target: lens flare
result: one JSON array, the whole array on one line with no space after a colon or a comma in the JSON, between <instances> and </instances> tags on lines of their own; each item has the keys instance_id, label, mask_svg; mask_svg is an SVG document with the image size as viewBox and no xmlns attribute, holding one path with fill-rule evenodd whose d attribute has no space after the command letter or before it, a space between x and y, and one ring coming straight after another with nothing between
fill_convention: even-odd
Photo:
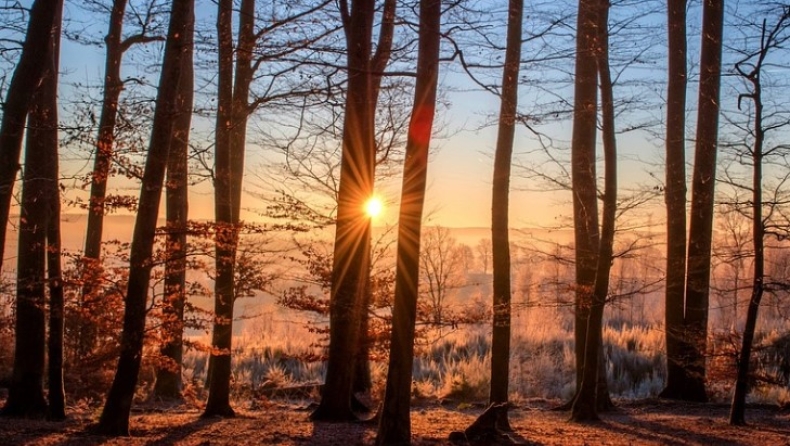
<instances>
[{"instance_id":1,"label":"lens flare","mask_svg":"<svg viewBox=\"0 0 790 446\"><path fill-rule=\"evenodd\" d=\"M378 217L382 213L384 209L384 205L382 199L376 196L373 196L366 202L365 207L365 212L370 218L374 218Z\"/></svg>"}]
</instances>

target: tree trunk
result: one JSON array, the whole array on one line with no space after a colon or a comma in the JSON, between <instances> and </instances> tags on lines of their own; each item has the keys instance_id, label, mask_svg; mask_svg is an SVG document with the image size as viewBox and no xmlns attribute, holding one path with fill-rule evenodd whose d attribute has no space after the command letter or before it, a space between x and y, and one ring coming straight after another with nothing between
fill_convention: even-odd
<instances>
[{"instance_id":1,"label":"tree trunk","mask_svg":"<svg viewBox=\"0 0 790 446\"><path fill-rule=\"evenodd\" d=\"M160 353L167 363L157 368L153 395L158 398L181 399L182 381L181 375L183 350L184 308L186 297L186 274L188 207L188 166L189 136L192 118L194 80L192 48L189 48L182 61L183 65L179 87L179 114L175 117L167 168L166 193L166 239L167 259L165 265L165 272L162 331L163 344L160 348Z\"/></svg>"},{"instance_id":2,"label":"tree trunk","mask_svg":"<svg viewBox=\"0 0 790 446\"><path fill-rule=\"evenodd\" d=\"M669 0L668 5L668 80L667 89L665 202L667 211L667 244L665 308L665 329L667 357L667 382L661 396L665 398L680 399L683 393L684 370L683 347L684 337L683 333L686 263L686 204L685 127L687 77L686 0Z\"/></svg>"},{"instance_id":3,"label":"tree trunk","mask_svg":"<svg viewBox=\"0 0 790 446\"><path fill-rule=\"evenodd\" d=\"M523 0L510 0L509 7L505 64L503 72L498 134L495 154L492 193L493 318L491 372L490 404L508 403L511 323L511 276L509 230L509 194L510 176L518 97L519 71L521 59L523 8ZM506 426L498 426L503 430L510 430L506 410L504 416L497 418L497 422L503 422Z\"/></svg>"},{"instance_id":4,"label":"tree trunk","mask_svg":"<svg viewBox=\"0 0 790 446\"><path fill-rule=\"evenodd\" d=\"M687 335L688 357L684 362L686 374L682 399L690 401L707 401L705 386L705 369L711 259L711 251L718 124L723 20L723 0L704 0L703 5L703 21L700 69L699 104L697 123L696 145L692 189L688 255L688 268L686 286L686 302L685 325Z\"/></svg>"},{"instance_id":5,"label":"tree trunk","mask_svg":"<svg viewBox=\"0 0 790 446\"><path fill-rule=\"evenodd\" d=\"M239 45L236 54L236 66L235 87L233 74L232 1L222 1L219 6L218 31L220 38L219 61L220 66L217 123L215 195L216 245L215 320L212 342L213 351L210 360L209 396L203 416L221 416L230 417L236 415L230 404L231 355L233 308L235 297L235 267L239 233L241 192L243 172L249 89L252 75L251 60L254 43L254 0L244 0L241 5L239 27Z\"/></svg>"},{"instance_id":6,"label":"tree trunk","mask_svg":"<svg viewBox=\"0 0 790 446\"><path fill-rule=\"evenodd\" d=\"M393 41L397 2L396 0L385 0L383 7L382 18L376 51L371 60L372 77L371 82L371 102L376 108L381 87L381 82L385 68L390 59ZM352 390L354 394L359 393L368 393L372 387L372 382L369 356L370 346L368 335L369 319L370 315L369 308L372 298L370 294L370 279L368 273L368 280L364 297L363 308L360 320L360 331L359 344L355 366ZM375 113L370 116L373 126L375 126ZM366 269L371 272L372 265L368 265ZM352 404L357 398L352 394ZM377 151L382 148L377 147Z\"/></svg>"},{"instance_id":7,"label":"tree trunk","mask_svg":"<svg viewBox=\"0 0 790 446\"><path fill-rule=\"evenodd\" d=\"M90 307L97 306L98 296L94 295L96 286L102 271L100 256L104 222L106 190L114 148L116 120L119 98L123 88L121 77L121 62L123 54L122 41L122 29L127 0L114 0L109 18L109 29L105 38L106 53L102 106L99 119L99 127L93 169L91 176L91 186L88 207L88 217L84 250L83 266L85 280L82 290L80 305ZM86 356L94 349L96 334L92 327L86 326L84 331L80 333L80 351L78 357Z\"/></svg>"},{"instance_id":8,"label":"tree trunk","mask_svg":"<svg viewBox=\"0 0 790 446\"><path fill-rule=\"evenodd\" d=\"M355 419L351 406L354 363L356 359L358 345L362 297L367 282L370 251L370 225L362 207L372 193L375 164L375 148L373 122L374 105L371 100L371 79L370 66L371 40L375 7L372 1L352 0L350 12L346 0L340 0L340 4L347 41L348 55L348 80L343 137L343 153L338 194L338 205L330 303L330 340L326 379L320 404L312 416L313 420L341 421Z\"/></svg>"},{"instance_id":9,"label":"tree trunk","mask_svg":"<svg viewBox=\"0 0 790 446\"><path fill-rule=\"evenodd\" d=\"M761 47L755 56L756 62L750 61L751 57L744 60L743 65L755 67L748 73L743 71L740 64L736 64L737 72L753 85L750 94L739 96L749 98L754 102L754 118L752 131L754 138L752 153L753 176L752 181L752 232L754 251L753 276L752 292L746 318L737 370L737 374L729 421L733 425L744 425L746 398L749 388L748 384L751 352L757 323L758 312L765 288L765 251L764 247L765 225L763 218L763 159L766 128L763 123L764 105L762 98L762 78L763 64L770 48L777 47L775 31L785 29L790 18L790 8L785 6L775 28L769 33L765 20L762 26Z\"/></svg>"},{"instance_id":10,"label":"tree trunk","mask_svg":"<svg viewBox=\"0 0 790 446\"><path fill-rule=\"evenodd\" d=\"M208 382L209 396L203 416L235 416L229 402L229 380L218 379L214 376L230 376L230 347L232 335L231 323L233 311L234 288L233 283L235 266L231 225L232 221L231 166L230 152L233 97L233 55L232 24L233 4L232 0L220 0L218 4L217 28L218 32L218 84L217 115L215 135L215 176L214 180L215 196L216 277L215 282L215 318L213 330ZM231 320L220 316L231 314Z\"/></svg>"},{"instance_id":11,"label":"tree trunk","mask_svg":"<svg viewBox=\"0 0 790 446\"><path fill-rule=\"evenodd\" d=\"M754 273L751 298L749 303L743 335L742 345L737 365L737 374L729 421L730 425L745 425L745 407L748 390L749 368L752 348L760 303L764 292L764 225L762 215L762 167L764 131L762 125L762 108L761 95L759 86L753 96L755 104L755 142L753 152L753 174L752 223L754 251Z\"/></svg>"},{"instance_id":12,"label":"tree trunk","mask_svg":"<svg viewBox=\"0 0 790 446\"><path fill-rule=\"evenodd\" d=\"M381 408L379 428L376 441L377 445L409 444L411 440L410 407L414 343L419 276L420 237L427 179L428 155L435 111L439 65L441 0L421 0L420 8L419 46L414 106L409 128L403 177L398 235L396 283L393 312L390 358L384 400Z\"/></svg>"},{"instance_id":13,"label":"tree trunk","mask_svg":"<svg viewBox=\"0 0 790 446\"><path fill-rule=\"evenodd\" d=\"M173 128L173 121L178 112L179 83L183 66L182 61L193 45L193 37L189 32L194 22L194 0L174 0L172 7L161 76L157 96L152 133L143 178L131 249L129 279L126 296L120 355L115 376L98 424L98 431L108 435L129 435L129 416L141 361L145 324L147 296L152 265L152 252L159 207Z\"/></svg>"},{"instance_id":14,"label":"tree trunk","mask_svg":"<svg viewBox=\"0 0 790 446\"><path fill-rule=\"evenodd\" d=\"M352 390L352 408L356 411L369 412L371 409L364 405L356 396L358 394L366 394L372 389L372 381L370 363L369 359L371 342L369 330L370 310L371 303L373 299L370 280L368 279L363 293L362 312L360 316L360 321L359 336L357 354L354 366ZM370 267L367 267L368 272L367 277L370 278ZM372 225L372 220L368 223Z\"/></svg>"},{"instance_id":15,"label":"tree trunk","mask_svg":"<svg viewBox=\"0 0 790 446\"><path fill-rule=\"evenodd\" d=\"M44 78L39 92L48 112L43 117L39 136L42 140L42 149L45 144L47 149L41 153L43 178L47 211L46 224L46 261L50 299L49 310L48 361L48 419L53 420L62 420L66 418L65 407L65 395L63 378L64 306L64 293L62 281L60 216L61 212L59 176L58 102L57 100L58 88L62 11L62 4L56 12L55 24L52 29L52 39L49 55L50 66Z\"/></svg>"},{"instance_id":16,"label":"tree trunk","mask_svg":"<svg viewBox=\"0 0 790 446\"><path fill-rule=\"evenodd\" d=\"M43 418L47 413L47 403L44 397L44 384L46 332L45 304L46 300L45 271L49 201L47 194L49 167L40 160L42 156L50 157L53 141L57 151L57 115L51 100L56 100L57 74L53 69L52 35L60 27L50 26L47 40L51 43L42 54L41 59L45 68L41 84L34 91L29 111L25 150L25 163L19 227L16 309L15 314L15 350L12 383L2 415L32 418ZM50 128L55 118L55 128Z\"/></svg>"},{"instance_id":17,"label":"tree trunk","mask_svg":"<svg viewBox=\"0 0 790 446\"><path fill-rule=\"evenodd\" d=\"M615 221L617 206L617 156L613 88L609 64L608 20L609 12L609 0L601 0L598 12L598 42L597 63L601 93L603 146L605 167L604 180L604 192L601 237L598 252L598 261L588 324L583 371L583 378L571 411L571 420L576 421L593 421L598 419L598 399L608 398L608 394L599 394L598 382L600 378L603 318L603 314L609 286L609 277L613 256L613 246L615 230Z\"/></svg>"},{"instance_id":18,"label":"tree trunk","mask_svg":"<svg viewBox=\"0 0 790 446\"><path fill-rule=\"evenodd\" d=\"M596 274L597 260L597 252L599 244L595 153L596 149L597 91L597 78L595 54L597 43L597 18L598 0L579 0L576 44L577 48L575 66L574 101L571 165L573 199L576 284L575 295L575 328L574 332L575 344L577 390L581 388L588 317Z\"/></svg>"},{"instance_id":19,"label":"tree trunk","mask_svg":"<svg viewBox=\"0 0 790 446\"><path fill-rule=\"evenodd\" d=\"M46 58L41 56L47 53L52 29L58 8L62 8L63 0L35 0L30 9L28 26L21 55L8 87L8 91L3 108L3 115L0 124L0 226L0 270L1 272L5 252L6 228L9 217L14 185L19 167L19 161L25 124L34 92L38 88L48 64Z\"/></svg>"}]
</instances>

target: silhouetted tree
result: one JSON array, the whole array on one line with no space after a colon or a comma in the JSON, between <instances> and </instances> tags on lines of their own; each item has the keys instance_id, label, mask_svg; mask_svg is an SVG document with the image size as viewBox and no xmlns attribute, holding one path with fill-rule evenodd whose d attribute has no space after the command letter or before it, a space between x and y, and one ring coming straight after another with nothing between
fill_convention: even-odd
<instances>
[{"instance_id":1,"label":"silhouetted tree","mask_svg":"<svg viewBox=\"0 0 790 446\"><path fill-rule=\"evenodd\" d=\"M47 56L50 65L44 77L38 93L44 113L37 117L38 123L33 122L34 115L30 116L29 127L39 129L36 135L30 135L41 139L41 169L43 181L43 196L46 207L46 261L49 297L49 321L47 359L48 376L47 383L48 418L52 420L65 420L64 359L64 296L61 257L61 238L60 223L61 211L59 179L58 94L62 8L60 4L53 27L50 48ZM40 162L34 157L32 162Z\"/></svg>"},{"instance_id":2,"label":"silhouetted tree","mask_svg":"<svg viewBox=\"0 0 790 446\"><path fill-rule=\"evenodd\" d=\"M680 399L692 401L707 401L705 386L705 370L711 259L711 250L718 126L723 21L723 0L704 0L703 5L703 20L696 144L693 174L685 298L685 314L686 352L683 362L685 372L683 390L679 395Z\"/></svg>"},{"instance_id":3,"label":"silhouetted tree","mask_svg":"<svg viewBox=\"0 0 790 446\"><path fill-rule=\"evenodd\" d=\"M666 109L666 162L665 201L667 213L667 236L665 314L665 329L667 357L667 371L666 386L660 396L667 398L678 398L682 394L683 372L683 333L686 263L686 197L685 130L687 75L686 0L671 0L667 2L668 56L668 75Z\"/></svg>"},{"instance_id":4,"label":"silhouetted tree","mask_svg":"<svg viewBox=\"0 0 790 446\"><path fill-rule=\"evenodd\" d=\"M162 344L159 351L165 362L157 367L155 385L153 391L154 397L177 399L181 399L182 381L181 375L183 351L184 310L186 297L188 202L188 171L189 137L192 118L194 75L192 48L188 48L182 62L183 66L179 83L178 114L174 119L174 125L167 168L166 193L165 275L162 314ZM190 28L189 33L195 32Z\"/></svg>"},{"instance_id":5,"label":"silhouetted tree","mask_svg":"<svg viewBox=\"0 0 790 446\"><path fill-rule=\"evenodd\" d=\"M375 107L371 100L371 42L375 5L373 1L352 0L349 8L348 0L338 0L347 42L347 59L348 79L343 134L343 151L338 192L338 203L330 303L330 343L326 377L320 404L311 417L316 420L341 421L355 418L351 408L353 377L353 365L356 360L364 289L369 279L370 227L368 219L364 212L364 204L372 194L375 165L375 141L372 115Z\"/></svg>"},{"instance_id":6,"label":"silhouetted tree","mask_svg":"<svg viewBox=\"0 0 790 446\"><path fill-rule=\"evenodd\" d=\"M601 370L601 347L604 308L609 290L609 277L613 259L613 250L617 204L617 157L613 85L609 61L609 43L608 32L609 0L600 0L598 11L598 48L596 59L601 93L602 127L604 158L604 184L601 235L597 257L597 266L586 332L586 342L581 384L572 407L571 419L575 421L597 420L598 399L608 398L608 395L599 390L598 382L605 377L605 369Z\"/></svg>"},{"instance_id":7,"label":"silhouetted tree","mask_svg":"<svg viewBox=\"0 0 790 446\"><path fill-rule=\"evenodd\" d=\"M765 288L765 243L766 227L776 206L775 201L771 200L766 204L763 199L763 171L764 157L776 154L782 145L766 148L766 133L787 126L787 121L783 119L775 120L775 114L769 111L767 120L763 96L764 92L763 74L768 63L767 58L772 50L781 49L790 38L790 5L778 5L778 15L776 21L769 26L767 19L763 19L760 30L759 48L746 56L735 64L736 73L747 82L747 92L740 95L738 101L740 109L742 100L751 100L753 120L749 133L752 139L752 146L744 155L751 155L752 174L751 197L751 210L752 238L754 253L752 290L746 317L741 348L737 364L737 374L729 421L732 425L745 425L746 396L748 392L750 363L758 313ZM763 213L764 204L769 205L767 212Z\"/></svg>"},{"instance_id":8,"label":"silhouetted tree","mask_svg":"<svg viewBox=\"0 0 790 446\"><path fill-rule=\"evenodd\" d=\"M34 12L38 13L37 20L42 20L41 11L31 11L31 20L22 57L32 48L26 41L41 40L45 45L38 56L41 72L39 78L42 84L34 83L26 94L30 101L21 117L23 124L26 116L29 128L26 135L25 158L26 164L23 176L23 186L19 230L16 303L15 314L15 344L12 380L7 401L0 413L5 416L40 418L46 416L48 407L44 395L45 354L46 348L46 262L48 219L50 211L49 186L50 167L39 158L45 156L49 160L53 151L57 153L58 144L57 125L57 53L59 44L62 3L56 2L49 7L54 8L45 29L41 29L42 35L32 37ZM63 400L58 398L58 392L62 392L62 367L61 378L55 384L53 397L56 404L54 418L62 418ZM3 128L6 128L6 116L15 112L6 102L4 109ZM24 61L20 59L20 64L15 73L16 78ZM8 101L14 93L11 86ZM57 357L56 362L50 366L58 368Z\"/></svg>"},{"instance_id":9,"label":"silhouetted tree","mask_svg":"<svg viewBox=\"0 0 790 446\"><path fill-rule=\"evenodd\" d=\"M172 5L170 21L157 97L153 126L140 195L138 213L136 219L131 248L129 278L125 300L125 308L120 355L115 376L98 424L98 432L116 436L129 434L129 415L141 361L146 313L146 304L152 265L152 253L159 207L174 124L173 118L178 114L179 83L182 78L183 62L193 44L193 37L190 33L194 22L194 0L175 0Z\"/></svg>"},{"instance_id":10,"label":"silhouetted tree","mask_svg":"<svg viewBox=\"0 0 790 446\"><path fill-rule=\"evenodd\" d=\"M215 245L216 265L214 322L208 380L209 394L204 415L235 416L229 400L233 306L235 298L234 289L235 260L238 237L237 225L239 221L238 210L235 206L234 189L241 181L242 172L235 170L235 157L244 153L238 154L233 144L234 94L233 64L234 56L232 25L233 0L221 0L218 4L217 30L218 34L218 76L217 113L215 131ZM242 40L250 37L254 15L254 1L246 0L239 23L239 57L248 61L250 48L242 48ZM238 79L237 84L246 80Z\"/></svg>"},{"instance_id":11,"label":"silhouetted tree","mask_svg":"<svg viewBox=\"0 0 790 446\"><path fill-rule=\"evenodd\" d=\"M511 332L511 258L509 234L509 202L510 176L516 119L518 97L519 69L521 57L523 13L523 0L510 0L508 10L507 41L503 74L497 143L494 158L494 164L492 194L492 227L493 301L493 318L492 341L490 404L508 403L510 342ZM504 430L510 430L506 412L495 420L505 424L497 427Z\"/></svg>"},{"instance_id":12,"label":"silhouetted tree","mask_svg":"<svg viewBox=\"0 0 790 446\"><path fill-rule=\"evenodd\" d=\"M63 0L35 0L31 6L28 25L21 54L8 87L7 93L3 107L3 116L0 125L0 226L0 271L4 257L6 236L6 228L10 212L14 184L19 168L19 161L25 124L33 93L40 83L48 64L46 58L41 56L47 53L52 29L58 8L62 7Z\"/></svg>"},{"instance_id":13,"label":"silhouetted tree","mask_svg":"<svg viewBox=\"0 0 790 446\"><path fill-rule=\"evenodd\" d=\"M428 156L436 105L441 27L441 0L420 0L420 13L419 43L415 97L407 144L403 177L399 223L396 278L389 363L384 401L382 405L376 442L378 445L407 444L411 441L410 407L415 330L419 281L420 247L420 238L427 180Z\"/></svg>"},{"instance_id":14,"label":"silhouetted tree","mask_svg":"<svg viewBox=\"0 0 790 446\"><path fill-rule=\"evenodd\" d=\"M85 272L85 280L82 291L82 300L85 305L90 305L101 273L101 253L104 218L107 208L106 204L108 180L111 175L111 167L116 139L116 126L120 96L124 88L124 82L121 77L122 59L125 53L135 44L163 40L162 36L149 35L144 26L139 33L123 38L123 27L128 0L113 0L109 15L109 28L104 40L106 49L104 79L93 167L90 177L90 192L87 209L88 215L82 265ZM96 334L89 326L81 333L84 349L88 351L93 349ZM91 3L87 1L84 6L91 7ZM153 9L149 8L145 10L150 13Z\"/></svg>"},{"instance_id":15,"label":"silhouetted tree","mask_svg":"<svg viewBox=\"0 0 790 446\"><path fill-rule=\"evenodd\" d=\"M287 26L304 17L309 21L309 15L327 6L328 0L295 11L289 6L283 16L276 15L258 30L255 26L256 16L256 1L243 0L239 6L238 41L234 51L232 29L233 2L220 1L217 21L219 74L218 80L214 183L215 191L215 232L216 240L215 319L209 368L209 396L204 415L234 416L229 401L233 308L236 297L236 259L242 223L240 217L248 118L253 111L270 100L310 95L311 90L291 90L276 94L269 91L251 100L251 86L256 77L256 72L265 62L282 58L288 59L293 52L308 46L320 37L298 37L287 41L287 44L270 52L261 50L265 45L259 42L276 30L288 30Z\"/></svg>"},{"instance_id":16,"label":"silhouetted tree","mask_svg":"<svg viewBox=\"0 0 790 446\"><path fill-rule=\"evenodd\" d=\"M595 281L599 243L597 189L596 180L596 153L597 86L596 53L598 45L598 0L579 0L576 39L576 50L572 138L571 145L571 173L572 187L576 278L575 285L574 319L575 325L574 329L577 391L581 387L587 335L587 326Z\"/></svg>"}]
</instances>

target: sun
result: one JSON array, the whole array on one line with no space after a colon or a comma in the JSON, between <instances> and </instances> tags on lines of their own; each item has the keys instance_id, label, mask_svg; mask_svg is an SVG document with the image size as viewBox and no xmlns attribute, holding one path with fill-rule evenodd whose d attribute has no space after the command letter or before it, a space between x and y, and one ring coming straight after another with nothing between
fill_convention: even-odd
<instances>
[{"instance_id":1,"label":"sun","mask_svg":"<svg viewBox=\"0 0 790 446\"><path fill-rule=\"evenodd\" d=\"M365 204L365 211L367 215L371 218L375 218L379 216L383 212L384 208L384 204L380 197L376 196L372 196Z\"/></svg>"}]
</instances>

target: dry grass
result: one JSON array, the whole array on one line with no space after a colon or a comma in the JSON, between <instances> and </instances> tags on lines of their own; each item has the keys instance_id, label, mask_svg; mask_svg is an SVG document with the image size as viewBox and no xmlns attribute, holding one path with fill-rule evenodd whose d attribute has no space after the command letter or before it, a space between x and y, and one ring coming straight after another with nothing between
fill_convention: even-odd
<instances>
[{"instance_id":1,"label":"dry grass","mask_svg":"<svg viewBox=\"0 0 790 446\"><path fill-rule=\"evenodd\" d=\"M0 419L0 442L4 445L259 445L364 445L373 443L376 425L368 423L331 424L310 422L305 407L278 403L268 403L258 410L240 410L240 416L234 419L201 419L199 409L148 407L145 412L134 412L131 420L132 438L108 438L90 434L90 425L97 414L78 410L67 422L53 422ZM583 425L567 423L567 414L548 410L554 402L531 400L511 411L511 422L520 435L531 442L548 445L748 445L770 446L790 445L790 413L769 406L750 407L747 416L751 424L746 427L731 427L726 422L728 408L724 405L700 404L680 404L654 400L623 404L613 413L604 415L602 423ZM449 432L464 429L483 410L477 407L462 409L430 403L423 403L412 410L413 445L445 445Z\"/></svg>"}]
</instances>

